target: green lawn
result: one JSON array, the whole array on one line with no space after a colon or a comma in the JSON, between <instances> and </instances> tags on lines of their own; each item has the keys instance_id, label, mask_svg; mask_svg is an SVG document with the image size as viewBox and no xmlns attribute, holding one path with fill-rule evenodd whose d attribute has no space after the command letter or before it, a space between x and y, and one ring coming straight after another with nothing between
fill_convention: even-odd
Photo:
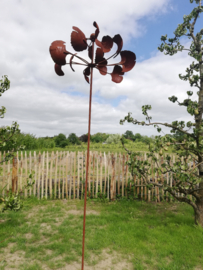
<instances>
[{"instance_id":1,"label":"green lawn","mask_svg":"<svg viewBox=\"0 0 203 270\"><path fill-rule=\"evenodd\" d=\"M136 201L127 201L103 202L87 200L86 237L85 270L102 269L128 270L133 269L139 270L143 269L170 270L192 269L203 270L203 229L194 225L193 209L185 204L175 203L163 203L159 204ZM38 270L43 269L81 269L82 237L83 209L83 201L51 200L38 200L30 197L24 204L22 211L15 213L9 211L0 215L0 269Z\"/></svg>"}]
</instances>

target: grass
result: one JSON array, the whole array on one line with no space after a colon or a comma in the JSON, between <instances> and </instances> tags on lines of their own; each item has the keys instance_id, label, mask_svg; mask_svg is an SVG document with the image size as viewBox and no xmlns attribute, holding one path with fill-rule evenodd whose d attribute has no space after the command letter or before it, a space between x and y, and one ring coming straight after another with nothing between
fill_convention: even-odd
<instances>
[{"instance_id":1,"label":"grass","mask_svg":"<svg viewBox=\"0 0 203 270\"><path fill-rule=\"evenodd\" d=\"M159 204L136 201L119 201L102 203L98 201L88 200L87 205L86 230L85 269L118 269L155 270L177 270L186 269L203 270L203 229L194 225L193 209L187 205L179 203L164 203ZM9 211L0 215L0 270L13 269L33 270L48 269L81 269L82 234L83 214L83 201L49 200L38 200L32 197L26 200L22 211L15 213ZM104 268L100 268L102 264Z\"/></svg>"}]
</instances>

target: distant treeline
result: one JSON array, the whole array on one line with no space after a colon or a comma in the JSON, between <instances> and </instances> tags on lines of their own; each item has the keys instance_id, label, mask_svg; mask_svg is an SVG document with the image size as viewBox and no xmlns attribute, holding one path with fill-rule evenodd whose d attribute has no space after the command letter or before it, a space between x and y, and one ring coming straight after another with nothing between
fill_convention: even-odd
<instances>
[{"instance_id":1,"label":"distant treeline","mask_svg":"<svg viewBox=\"0 0 203 270\"><path fill-rule=\"evenodd\" d=\"M10 143L15 142L15 147L17 150L20 146L24 146L24 150L34 150L48 148L46 149L51 149L57 147L64 148L70 145L80 145L87 142L88 138L88 134L84 134L79 137L74 133L72 133L67 136L61 133L52 137L42 137L36 138L36 136L32 134L27 133L20 133L13 136L11 141L4 146L0 147L0 151L6 151L11 150ZM89 136L92 143L105 143L109 144L114 143L120 143L121 134L117 134L98 133ZM125 139L125 143L129 143L129 140L135 142L142 142L146 144L153 142L155 136L150 136L150 137L143 135L139 133L133 134L132 131L127 130L123 135ZM170 136L176 137L181 141L185 138L180 134L176 133L176 134ZM10 134L4 134L5 138Z\"/></svg>"}]
</instances>

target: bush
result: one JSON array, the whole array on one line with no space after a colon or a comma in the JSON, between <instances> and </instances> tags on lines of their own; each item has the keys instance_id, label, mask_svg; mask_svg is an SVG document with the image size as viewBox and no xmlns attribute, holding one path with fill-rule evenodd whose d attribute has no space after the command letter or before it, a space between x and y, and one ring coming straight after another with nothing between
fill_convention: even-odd
<instances>
[{"instance_id":1,"label":"bush","mask_svg":"<svg viewBox=\"0 0 203 270\"><path fill-rule=\"evenodd\" d=\"M112 134L107 138L106 143L108 144L115 143L116 144L120 143L121 135L119 134Z\"/></svg>"}]
</instances>

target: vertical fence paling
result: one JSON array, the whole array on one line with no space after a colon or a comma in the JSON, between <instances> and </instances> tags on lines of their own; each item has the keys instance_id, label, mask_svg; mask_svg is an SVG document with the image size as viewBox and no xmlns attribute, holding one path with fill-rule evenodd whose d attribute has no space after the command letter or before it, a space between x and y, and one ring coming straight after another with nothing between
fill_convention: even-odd
<instances>
[{"instance_id":1,"label":"vertical fence paling","mask_svg":"<svg viewBox=\"0 0 203 270\"><path fill-rule=\"evenodd\" d=\"M80 166L79 168L80 163L80 159L79 159L81 154L79 153L81 152L78 152L77 159L78 164L77 169L78 170L77 175L77 199L79 199L80 187Z\"/></svg>"},{"instance_id":2,"label":"vertical fence paling","mask_svg":"<svg viewBox=\"0 0 203 270\"><path fill-rule=\"evenodd\" d=\"M48 194L48 178L51 178L51 176L49 176L49 154L47 150L46 161L46 170L45 179L46 177L45 182L46 180L45 185L45 197L47 200Z\"/></svg>"},{"instance_id":3,"label":"vertical fence paling","mask_svg":"<svg viewBox=\"0 0 203 270\"><path fill-rule=\"evenodd\" d=\"M29 176L32 172L32 168L31 170L32 166L32 157L31 152L30 150L29 157ZM32 189L29 189L29 195L31 195L32 191Z\"/></svg>"},{"instance_id":4,"label":"vertical fence paling","mask_svg":"<svg viewBox=\"0 0 203 270\"><path fill-rule=\"evenodd\" d=\"M33 196L36 196L37 194L37 179L38 163L37 165L38 161L37 158L36 151L33 152L33 158L32 156L33 161L31 170L32 176L33 177L29 180L34 181L34 184L32 188Z\"/></svg>"},{"instance_id":5,"label":"vertical fence paling","mask_svg":"<svg viewBox=\"0 0 203 270\"><path fill-rule=\"evenodd\" d=\"M88 185L87 190L89 194L90 197L91 193L91 159L92 155L91 157L92 152L90 151L89 157L89 161L88 176Z\"/></svg>"},{"instance_id":6,"label":"vertical fence paling","mask_svg":"<svg viewBox=\"0 0 203 270\"><path fill-rule=\"evenodd\" d=\"M3 182L2 180L3 184L2 188L4 188L6 183L4 182L6 182L5 171L5 151L3 154ZM3 190L3 197L5 194L5 190ZM6 188L7 190L8 192L8 187Z\"/></svg>"},{"instance_id":7,"label":"vertical fence paling","mask_svg":"<svg viewBox=\"0 0 203 270\"><path fill-rule=\"evenodd\" d=\"M11 187L13 191L22 191L22 187L27 183L28 175L34 171L33 176L35 183L32 189L28 192L24 192L25 197L32 194L39 198L59 198L76 199L83 198L84 179L86 168L87 156L87 152L60 152L52 152L50 156L48 152L39 153L37 157L35 151L33 158L30 151L29 155L25 152L24 157L22 152L17 154L13 162L5 162L5 152L0 155L0 159L2 156L4 163L0 166L4 169L1 177L0 188L2 188L7 184L6 189L8 193ZM165 195L162 188L155 187L150 190L145 186L143 186L143 178L134 177L133 180L126 163L130 156L121 153L117 154L90 152L88 183L88 195L97 198L98 192L106 194L107 198L114 199L118 196L128 196L128 187L132 195L137 196L142 199L149 201L153 199L159 203L164 197L169 201L167 192ZM171 187L173 183L173 177L171 173L167 173L164 179L163 173L155 173L156 163L151 160L150 173L148 180L152 179L152 181L158 182L158 177L160 182L166 181ZM133 188L129 183L129 177L138 187ZM175 155L171 154L171 165L175 163ZM159 167L164 162L163 157L158 160ZM139 159L146 160L146 152ZM181 162L190 162L190 158L187 160Z\"/></svg>"},{"instance_id":8,"label":"vertical fence paling","mask_svg":"<svg viewBox=\"0 0 203 270\"><path fill-rule=\"evenodd\" d=\"M93 176L92 183L92 196L94 199L95 195L94 197L95 190L95 186L94 188L95 184L95 176L94 178L95 172L95 153L93 153L93 168L92 172Z\"/></svg>"},{"instance_id":9,"label":"vertical fence paling","mask_svg":"<svg viewBox=\"0 0 203 270\"><path fill-rule=\"evenodd\" d=\"M23 177L23 154L21 150L20 163L19 161L20 165L20 189L21 193L22 191L23 182L22 184L23 179L22 181Z\"/></svg>"},{"instance_id":10,"label":"vertical fence paling","mask_svg":"<svg viewBox=\"0 0 203 270\"><path fill-rule=\"evenodd\" d=\"M12 191L13 193L17 191L17 184L18 178L17 169L18 171L17 164L17 159L16 155L13 159L12 177ZM7 177L8 181L8 188L9 186L10 166L10 161L9 159L8 166L8 172L7 176L8 178Z\"/></svg>"},{"instance_id":11,"label":"vertical fence paling","mask_svg":"<svg viewBox=\"0 0 203 270\"><path fill-rule=\"evenodd\" d=\"M72 154L71 152L69 157L70 163L70 170L69 185L69 199L71 199L71 195L72 181Z\"/></svg>"}]
</instances>

